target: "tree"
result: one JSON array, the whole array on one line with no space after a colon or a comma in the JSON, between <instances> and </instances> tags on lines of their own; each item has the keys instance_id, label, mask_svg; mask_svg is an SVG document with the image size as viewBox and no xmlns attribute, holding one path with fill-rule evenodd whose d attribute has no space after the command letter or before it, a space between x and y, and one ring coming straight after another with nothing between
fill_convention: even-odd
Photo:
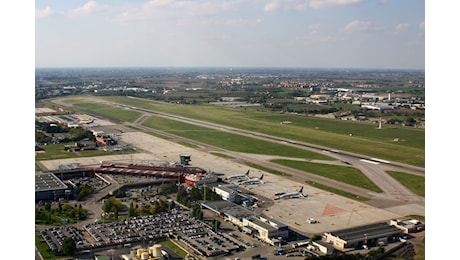
<instances>
[{"instance_id":1,"label":"tree","mask_svg":"<svg viewBox=\"0 0 460 260\"><path fill-rule=\"evenodd\" d=\"M62 249L61 249L63 253L69 256L73 255L76 249L76 244L74 240L70 237L68 237L64 239L62 243Z\"/></svg>"},{"instance_id":2,"label":"tree","mask_svg":"<svg viewBox=\"0 0 460 260\"><path fill-rule=\"evenodd\" d=\"M310 238L310 242L315 241L323 239L322 238L320 234L316 234L314 235Z\"/></svg>"},{"instance_id":3,"label":"tree","mask_svg":"<svg viewBox=\"0 0 460 260\"><path fill-rule=\"evenodd\" d=\"M128 210L128 217L135 217L136 215L135 209L132 201L130 204L130 206Z\"/></svg>"},{"instance_id":4,"label":"tree","mask_svg":"<svg viewBox=\"0 0 460 260\"><path fill-rule=\"evenodd\" d=\"M212 224L213 227L215 231L220 228L221 222L219 220L215 219L213 219Z\"/></svg>"}]
</instances>

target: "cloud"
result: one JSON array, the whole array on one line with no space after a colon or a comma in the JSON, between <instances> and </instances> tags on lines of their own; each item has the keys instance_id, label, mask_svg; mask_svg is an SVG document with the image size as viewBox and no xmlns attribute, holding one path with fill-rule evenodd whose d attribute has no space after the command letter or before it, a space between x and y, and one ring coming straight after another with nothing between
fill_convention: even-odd
<instances>
[{"instance_id":1,"label":"cloud","mask_svg":"<svg viewBox=\"0 0 460 260\"><path fill-rule=\"evenodd\" d=\"M301 10L305 10L309 5L310 0L272 0L272 1L268 3L264 6L264 10L267 11L284 11L293 9L296 10L300 11Z\"/></svg>"},{"instance_id":2,"label":"cloud","mask_svg":"<svg viewBox=\"0 0 460 260\"><path fill-rule=\"evenodd\" d=\"M423 21L419 24L419 28L423 30L425 30L425 21Z\"/></svg>"},{"instance_id":3,"label":"cloud","mask_svg":"<svg viewBox=\"0 0 460 260\"><path fill-rule=\"evenodd\" d=\"M66 11L57 11L47 7L43 9L39 9L35 10L35 14L36 18L62 17L73 18L90 15L92 14L101 12L109 9L109 7L105 5L101 5L99 4L95 1L89 1L80 7Z\"/></svg>"},{"instance_id":4,"label":"cloud","mask_svg":"<svg viewBox=\"0 0 460 260\"><path fill-rule=\"evenodd\" d=\"M67 16L73 17L84 16L103 11L108 9L108 6L98 4L96 1L90 1L86 3L81 7L71 10L67 13L69 15Z\"/></svg>"},{"instance_id":5,"label":"cloud","mask_svg":"<svg viewBox=\"0 0 460 260\"><path fill-rule=\"evenodd\" d=\"M47 7L45 9L37 10L35 10L35 17L38 18L46 18L51 16L55 13L51 8Z\"/></svg>"},{"instance_id":6,"label":"cloud","mask_svg":"<svg viewBox=\"0 0 460 260\"><path fill-rule=\"evenodd\" d=\"M177 23L186 20L190 20L197 17L206 17L232 11L238 11L237 5L242 0L216 1L196 0L198 1L186 0L182 1L176 0L150 0L139 6L134 6L126 10L113 20L118 22L141 21L164 21L174 19ZM200 21L192 21L196 23Z\"/></svg>"},{"instance_id":7,"label":"cloud","mask_svg":"<svg viewBox=\"0 0 460 260\"><path fill-rule=\"evenodd\" d=\"M369 0L272 0L264 6L264 11L281 11L294 10L301 11L310 8L316 9L329 8L359 4Z\"/></svg>"},{"instance_id":8,"label":"cloud","mask_svg":"<svg viewBox=\"0 0 460 260\"><path fill-rule=\"evenodd\" d=\"M310 7L315 8L328 8L341 6L345 6L358 4L368 1L366 0L311 0L310 3Z\"/></svg>"},{"instance_id":9,"label":"cloud","mask_svg":"<svg viewBox=\"0 0 460 260\"><path fill-rule=\"evenodd\" d=\"M409 26L409 24L399 24L395 26L395 28L397 31L401 31L407 29Z\"/></svg>"},{"instance_id":10,"label":"cloud","mask_svg":"<svg viewBox=\"0 0 460 260\"><path fill-rule=\"evenodd\" d=\"M344 30L346 32L357 32L374 31L382 29L376 26L371 22L369 21L365 21L355 20L345 25Z\"/></svg>"},{"instance_id":11,"label":"cloud","mask_svg":"<svg viewBox=\"0 0 460 260\"><path fill-rule=\"evenodd\" d=\"M308 33L311 35L317 34L319 29L323 26L322 25L317 23L318 24L310 24L308 27Z\"/></svg>"}]
</instances>

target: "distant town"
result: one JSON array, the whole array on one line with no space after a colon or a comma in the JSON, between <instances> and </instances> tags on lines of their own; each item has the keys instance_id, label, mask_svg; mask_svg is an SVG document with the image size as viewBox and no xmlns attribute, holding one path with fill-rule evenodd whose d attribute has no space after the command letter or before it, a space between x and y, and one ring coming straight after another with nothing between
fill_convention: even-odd
<instances>
[{"instance_id":1,"label":"distant town","mask_svg":"<svg viewBox=\"0 0 460 260\"><path fill-rule=\"evenodd\" d=\"M424 163L425 93L425 75L423 71L339 69L235 68L37 68L35 82L35 243L37 259L73 258L78 259L415 259L424 259L425 223Z\"/></svg>"}]
</instances>

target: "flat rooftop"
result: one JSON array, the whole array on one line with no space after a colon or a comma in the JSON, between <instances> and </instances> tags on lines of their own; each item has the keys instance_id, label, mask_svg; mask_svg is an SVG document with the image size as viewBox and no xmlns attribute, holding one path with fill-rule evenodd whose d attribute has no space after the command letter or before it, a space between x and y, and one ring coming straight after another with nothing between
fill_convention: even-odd
<instances>
[{"instance_id":1,"label":"flat rooftop","mask_svg":"<svg viewBox=\"0 0 460 260\"><path fill-rule=\"evenodd\" d=\"M240 206L236 204L226 201L216 201L214 202L209 202L201 203L206 207L212 209L215 211L229 215L238 218L246 217L254 215L256 215L255 213Z\"/></svg>"},{"instance_id":2,"label":"flat rooftop","mask_svg":"<svg viewBox=\"0 0 460 260\"><path fill-rule=\"evenodd\" d=\"M344 240L352 240L361 239L366 237L369 238L373 238L381 236L385 236L386 234L399 233L403 231L385 222L381 222L383 223L378 223L362 226L346 229L331 232L329 233Z\"/></svg>"},{"instance_id":3,"label":"flat rooftop","mask_svg":"<svg viewBox=\"0 0 460 260\"><path fill-rule=\"evenodd\" d=\"M43 191L58 190L63 189L67 189L67 186L58 178L53 174L51 173L36 173L35 176L35 190L36 192Z\"/></svg>"}]
</instances>

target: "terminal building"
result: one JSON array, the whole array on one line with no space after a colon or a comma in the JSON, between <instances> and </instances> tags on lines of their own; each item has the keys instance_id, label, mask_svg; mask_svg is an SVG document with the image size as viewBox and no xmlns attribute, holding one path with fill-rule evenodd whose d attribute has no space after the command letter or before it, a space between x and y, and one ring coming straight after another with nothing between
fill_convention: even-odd
<instances>
[{"instance_id":1,"label":"terminal building","mask_svg":"<svg viewBox=\"0 0 460 260\"><path fill-rule=\"evenodd\" d=\"M226 221L228 221L239 227L245 232L254 236L267 243L272 245L288 238L289 232L289 226L265 216L257 214L245 208L228 201L216 201L214 202L209 202L201 203L202 207L209 209L219 215Z\"/></svg>"}]
</instances>

